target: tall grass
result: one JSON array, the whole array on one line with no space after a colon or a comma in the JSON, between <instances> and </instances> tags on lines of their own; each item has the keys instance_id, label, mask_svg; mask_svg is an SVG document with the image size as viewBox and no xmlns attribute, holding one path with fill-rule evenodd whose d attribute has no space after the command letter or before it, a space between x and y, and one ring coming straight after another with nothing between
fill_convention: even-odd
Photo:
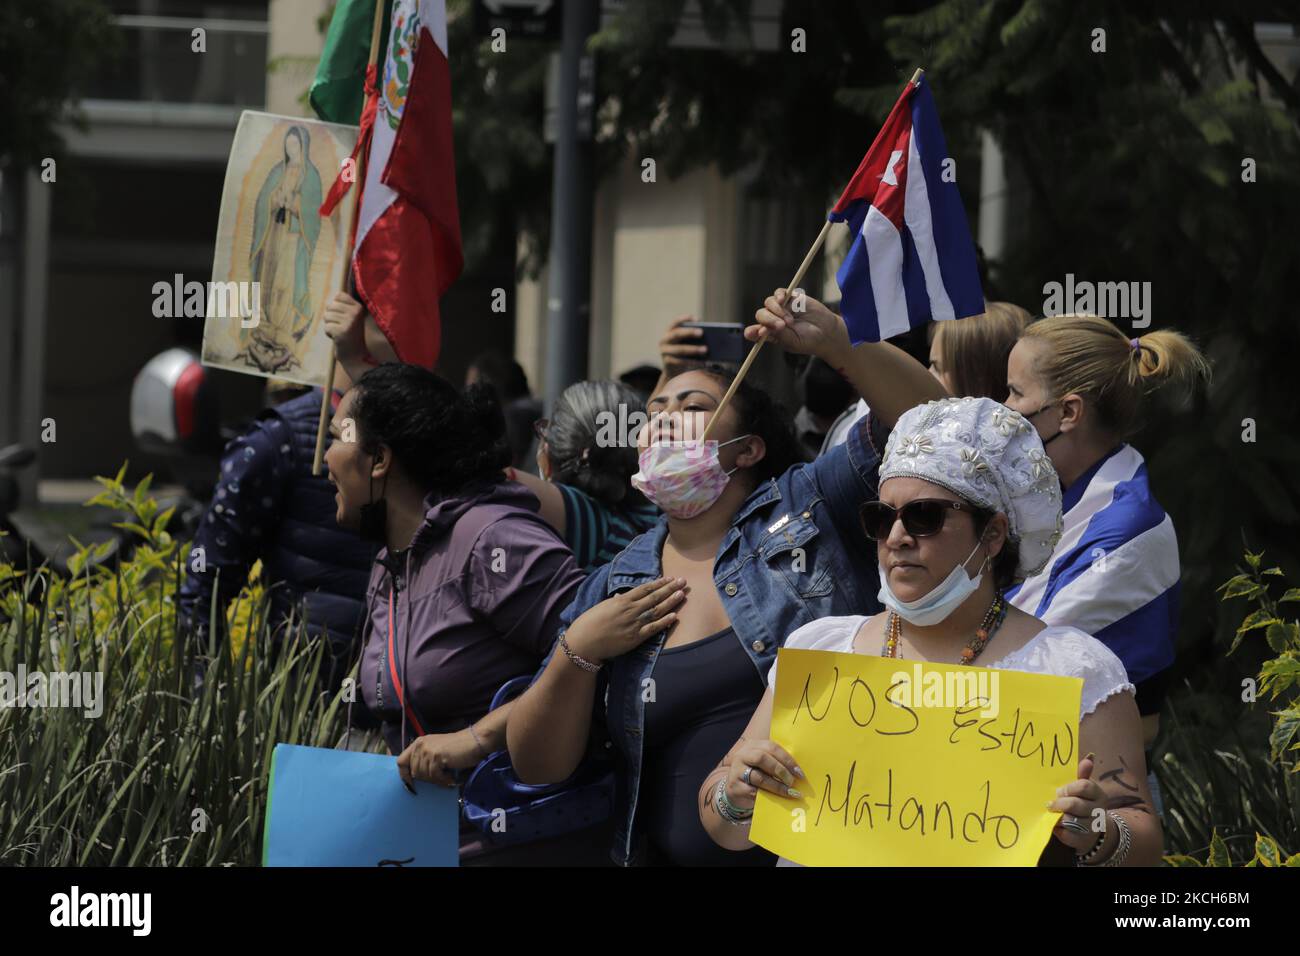
<instances>
[{"instance_id":1,"label":"tall grass","mask_svg":"<svg viewBox=\"0 0 1300 956\"><path fill-rule=\"evenodd\" d=\"M92 503L127 511L126 529L139 539L133 554L113 568L94 565L94 551L83 548L71 564L75 576L62 579L44 568L25 573L0 564L0 671L87 672L103 674L103 712L95 719L69 707L0 707L0 865L254 865L259 861L270 757L277 742L330 747L344 731L345 709L338 694L325 695L316 689L329 660L323 642L306 640L300 622L290 621L275 654L265 594L247 588L230 612L231 641L213 649L204 681L194 680L203 658L177 636L177 594L188 552L165 531L169 516L147 495L147 478L130 494L121 486L121 472Z\"/></svg>"},{"instance_id":2,"label":"tall grass","mask_svg":"<svg viewBox=\"0 0 1300 956\"><path fill-rule=\"evenodd\" d=\"M1165 843L1168 854L1205 858L1217 833L1237 859L1251 855L1257 836L1266 836L1291 853L1300 852L1300 778L1271 758L1265 745L1269 731L1267 720L1248 719L1224 726L1194 719L1188 712L1202 695L1190 691L1169 703L1165 713L1167 746L1154 762L1154 771L1160 781L1165 805Z\"/></svg>"}]
</instances>

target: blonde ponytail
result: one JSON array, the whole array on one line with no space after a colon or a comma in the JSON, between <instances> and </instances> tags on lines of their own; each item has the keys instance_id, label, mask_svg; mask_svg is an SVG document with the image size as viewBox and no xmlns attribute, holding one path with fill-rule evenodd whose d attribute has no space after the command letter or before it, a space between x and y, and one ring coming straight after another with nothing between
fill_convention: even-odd
<instances>
[{"instance_id":1,"label":"blonde ponytail","mask_svg":"<svg viewBox=\"0 0 1300 956\"><path fill-rule=\"evenodd\" d=\"M1208 383L1211 378L1211 365L1192 341L1181 333L1171 330L1157 330L1136 338L1138 345L1131 375L1133 385L1141 384L1149 391L1170 385L1183 394L1190 394L1200 382Z\"/></svg>"},{"instance_id":2,"label":"blonde ponytail","mask_svg":"<svg viewBox=\"0 0 1300 956\"><path fill-rule=\"evenodd\" d=\"M1034 367L1051 396L1057 398L1072 393L1081 395L1095 414L1098 427L1120 439L1129 437L1138 428L1145 397L1169 385L1186 395L1210 378L1210 364L1191 340L1174 330L1158 330L1131 339L1107 319L1093 315L1071 314L1044 318L1030 325L1021 337L1043 343Z\"/></svg>"}]
</instances>

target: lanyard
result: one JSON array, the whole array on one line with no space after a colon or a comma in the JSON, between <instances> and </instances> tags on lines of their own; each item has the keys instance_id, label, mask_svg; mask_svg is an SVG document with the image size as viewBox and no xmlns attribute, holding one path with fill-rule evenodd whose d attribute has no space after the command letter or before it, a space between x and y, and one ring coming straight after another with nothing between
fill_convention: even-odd
<instances>
[{"instance_id":1,"label":"lanyard","mask_svg":"<svg viewBox=\"0 0 1300 956\"><path fill-rule=\"evenodd\" d=\"M405 711L409 719L414 726L419 736L424 736L425 732L412 707L407 703L395 664L394 641L394 587L390 584L388 607L389 611L388 622L388 659L390 675L394 685L399 703ZM405 739L401 745L406 746Z\"/></svg>"}]
</instances>

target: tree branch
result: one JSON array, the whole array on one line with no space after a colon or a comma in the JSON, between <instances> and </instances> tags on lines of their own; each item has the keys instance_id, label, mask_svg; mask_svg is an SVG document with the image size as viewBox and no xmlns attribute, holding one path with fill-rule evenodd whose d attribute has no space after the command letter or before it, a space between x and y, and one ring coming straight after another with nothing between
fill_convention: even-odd
<instances>
[{"instance_id":1,"label":"tree branch","mask_svg":"<svg viewBox=\"0 0 1300 956\"><path fill-rule=\"evenodd\" d=\"M1225 17L1223 21L1230 35L1258 72L1262 74L1269 83L1270 87L1282 100L1290 111L1300 117L1300 93L1288 83L1282 74L1262 50L1255 38L1250 26L1237 18Z\"/></svg>"},{"instance_id":2,"label":"tree branch","mask_svg":"<svg viewBox=\"0 0 1300 956\"><path fill-rule=\"evenodd\" d=\"M1201 84L1194 71L1188 63L1166 24L1162 22L1159 27L1157 33L1163 41L1161 45L1164 55L1163 60L1171 68L1182 85L1187 95L1194 96L1201 92Z\"/></svg>"}]
</instances>

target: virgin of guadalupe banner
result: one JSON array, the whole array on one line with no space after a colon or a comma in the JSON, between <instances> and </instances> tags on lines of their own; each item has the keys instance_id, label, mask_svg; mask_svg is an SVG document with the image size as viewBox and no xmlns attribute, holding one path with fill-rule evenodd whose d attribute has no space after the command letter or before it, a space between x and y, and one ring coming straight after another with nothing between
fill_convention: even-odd
<instances>
[{"instance_id":1,"label":"virgin of guadalupe banner","mask_svg":"<svg viewBox=\"0 0 1300 956\"><path fill-rule=\"evenodd\" d=\"M342 286L348 265L353 203L339 203L327 218L319 215L324 183L332 182L356 145L357 127L245 110L238 124L225 177L211 281L208 289L202 356L204 365L310 385L324 386L331 345L319 319L326 301Z\"/></svg>"},{"instance_id":2,"label":"virgin of guadalupe banner","mask_svg":"<svg viewBox=\"0 0 1300 956\"><path fill-rule=\"evenodd\" d=\"M1081 678L902 660L855 654L784 648L779 651L770 736L791 754L807 777L795 783L801 799L780 798L759 790L751 833L752 841L794 862L812 866L1034 866L1061 815L1045 808L1060 786L1077 778Z\"/></svg>"}]
</instances>

